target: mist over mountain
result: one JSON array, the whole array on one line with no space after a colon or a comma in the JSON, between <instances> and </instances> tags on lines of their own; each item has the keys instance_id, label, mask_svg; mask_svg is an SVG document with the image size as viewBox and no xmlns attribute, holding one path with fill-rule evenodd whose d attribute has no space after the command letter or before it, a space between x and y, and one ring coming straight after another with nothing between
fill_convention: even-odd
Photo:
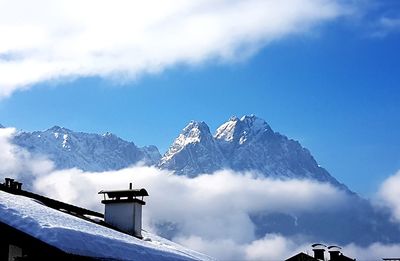
<instances>
[{"instance_id":1,"label":"mist over mountain","mask_svg":"<svg viewBox=\"0 0 400 261\"><path fill-rule=\"evenodd\" d=\"M250 172L259 177L283 180L298 179L330 184L347 195L347 202L328 211L317 209L311 212L289 214L290 210L283 212L254 212L249 217L254 225L254 233L260 238L270 232L290 237L305 236L310 241L321 241L342 244L355 243L365 245L375 242L400 242L399 226L391 222L389 213L375 207L367 200L360 197L334 178L324 168L320 167L309 151L298 142L276 132L263 120L253 115L233 118L222 124L213 135L205 122L192 121L181 132L163 156L161 156L156 146L148 146L141 148L110 133L101 135L78 132L56 126L44 131L26 132L18 132L13 138L13 142L36 155L44 155L54 162L57 169L79 168L85 171L97 172L122 169L140 162L192 178L202 174L210 174L219 170L227 170L237 173ZM171 224L167 220L157 225L161 234L169 238L176 236L180 224Z\"/></svg>"},{"instance_id":2,"label":"mist over mountain","mask_svg":"<svg viewBox=\"0 0 400 261\"><path fill-rule=\"evenodd\" d=\"M177 174L193 177L201 174L223 169L229 169L239 172L248 171L266 177L281 179L308 179L320 182L326 182L346 192L348 199L346 203L328 212L317 209L311 213L292 214L282 213L267 213L263 212L255 213L250 217L256 225L256 232L260 238L267 233L277 233L287 236L308 235L310 240L320 240L345 244L356 242L360 244L368 244L376 241L389 242L400 240L398 227L390 221L389 214L375 209L368 200L363 199L333 177L324 168L320 167L310 152L297 141L288 138L272 129L264 120L252 115L247 115L240 118L234 116L217 128L213 136L208 126L203 122L191 121L183 130L160 160L159 167L173 171Z\"/></svg>"},{"instance_id":3,"label":"mist over mountain","mask_svg":"<svg viewBox=\"0 0 400 261\"><path fill-rule=\"evenodd\" d=\"M55 163L57 169L78 168L85 171L97 171L118 170L142 162L146 165L153 165L163 169L168 169L179 175L193 177L203 173L211 173L223 169L229 169L240 172L247 171L255 172L262 176L276 178L286 178L309 179L330 183L344 189L348 189L328 173L324 168L320 167L309 151L298 142L272 130L270 126L263 120L253 115L249 115L241 118L233 117L219 127L213 135L205 122L191 121L182 131L162 157L157 147L152 145L139 148L132 142L124 140L111 133L99 134L76 132L66 128L55 126L44 131L24 132L18 132L13 139L14 144L26 149L31 153L46 156Z\"/></svg>"}]
</instances>

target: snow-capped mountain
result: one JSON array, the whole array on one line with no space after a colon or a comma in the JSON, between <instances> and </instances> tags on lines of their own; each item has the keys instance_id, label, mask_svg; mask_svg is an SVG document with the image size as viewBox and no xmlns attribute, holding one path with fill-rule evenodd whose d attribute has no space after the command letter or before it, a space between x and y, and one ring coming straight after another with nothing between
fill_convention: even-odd
<instances>
[{"instance_id":1,"label":"snow-capped mountain","mask_svg":"<svg viewBox=\"0 0 400 261\"><path fill-rule=\"evenodd\" d=\"M237 171L252 171L263 176L279 178L306 178L330 183L346 191L349 196L349 203L330 212L318 212L306 213L296 216L280 213L255 213L250 217L255 226L255 234L261 238L267 233L278 233L286 236L307 235L312 239L345 244L352 242L367 244L377 241L386 242L399 242L398 230L395 224L390 222L388 213L377 212L370 202L361 198L335 179L324 169L319 166L308 150L304 148L296 141L276 132L263 120L252 115L239 118L233 117L219 127L213 136L206 123L192 121L183 130L162 158L155 145L139 148L132 142L125 141L109 132L103 135L78 132L56 126L45 131L19 132L14 136L14 143L37 155L41 154L54 161L57 169L71 168L75 167L87 171L100 171L121 169L141 161L159 168L173 170L176 174L194 177L202 173L211 173L220 169L231 169ZM170 238L175 237L169 226L165 227L161 223L159 230Z\"/></svg>"},{"instance_id":2,"label":"snow-capped mountain","mask_svg":"<svg viewBox=\"0 0 400 261\"><path fill-rule=\"evenodd\" d=\"M0 128L6 128L4 126L0 124Z\"/></svg>"},{"instance_id":3,"label":"snow-capped mountain","mask_svg":"<svg viewBox=\"0 0 400 261\"><path fill-rule=\"evenodd\" d=\"M78 132L56 126L44 131L26 132L19 132L14 138L14 143L35 154L41 154L53 161L58 169L71 168L75 167L87 171L100 171L121 169L141 161L148 165L156 165L161 168L172 170L177 174L193 177L202 173L211 173L217 170L227 168L237 171L254 171L265 176L289 178L309 178L321 181L326 181L341 187L344 187L324 169L319 166L308 150L302 147L297 141L289 139L285 136L273 131L265 121L252 115L239 118L233 117L219 127L213 136L205 122L191 121L176 139L162 158L156 146L147 146L139 149L133 142L126 141L110 133L106 133L102 135Z\"/></svg>"},{"instance_id":4,"label":"snow-capped mountain","mask_svg":"<svg viewBox=\"0 0 400 261\"><path fill-rule=\"evenodd\" d=\"M106 133L102 135L78 132L74 132L68 129L55 126L47 130L31 132L19 132L14 138L14 143L22 147L35 154L44 155L54 162L58 169L72 168L75 167L87 171L97 171L114 170L124 168L141 161L148 165L155 165L159 160L161 156L156 146L147 146L139 149L133 142L126 141L110 133Z\"/></svg>"},{"instance_id":5,"label":"snow-capped mountain","mask_svg":"<svg viewBox=\"0 0 400 261\"><path fill-rule=\"evenodd\" d=\"M399 241L398 230L395 224L391 223L387 213L376 211L369 201L363 199L339 182L324 169L320 167L309 151L298 142L272 130L270 126L262 119L250 114L241 118L233 117L219 127L213 136L210 132L209 127L203 122L190 122L175 140L169 149L161 159L159 164L160 168L172 170L177 174L193 177L203 173L209 173L221 169L231 169L237 171L251 171L263 176L278 178L310 179L330 183L346 192L348 204L336 207L334 211L320 212L316 209L314 212L295 215L290 215L282 213L273 213L263 212L255 213L250 217L255 226L255 231L258 237L262 238L266 233L275 233L284 235L289 237L301 234L309 236L310 240L343 243L355 242L362 244L369 244L376 241L387 242L395 242ZM162 227L161 231L168 230Z\"/></svg>"},{"instance_id":6,"label":"snow-capped mountain","mask_svg":"<svg viewBox=\"0 0 400 261\"><path fill-rule=\"evenodd\" d=\"M300 143L272 130L270 126L263 120L253 115L240 118L233 117L219 127L213 137L211 134L209 128L204 122L191 122L187 125L162 158L158 167L172 170L181 175L195 176L202 173L209 173L219 169L228 168L237 171L255 171L265 176L287 178L307 178L331 183L341 187L343 186L324 169L320 167L308 150L302 147Z\"/></svg>"},{"instance_id":7,"label":"snow-capped mountain","mask_svg":"<svg viewBox=\"0 0 400 261\"><path fill-rule=\"evenodd\" d=\"M200 173L211 173L221 168L224 163L224 158L206 123L192 121L184 128L182 132L174 142L161 160L159 166L162 168L174 170L177 174L183 174L189 176L194 176Z\"/></svg>"},{"instance_id":8,"label":"snow-capped mountain","mask_svg":"<svg viewBox=\"0 0 400 261\"><path fill-rule=\"evenodd\" d=\"M56 126L44 131L26 132L19 132L14 138L14 143L35 154L41 154L53 161L58 169L71 168L75 167L87 171L100 171L121 169L141 161L148 165L156 165L161 168L172 170L177 174L193 177L203 173L209 173L226 168L238 171L254 171L265 176L288 178L309 178L320 181L326 181L340 187L344 187L325 170L319 166L308 150L302 147L297 141L289 139L285 136L273 131L265 121L252 115L239 118L233 117L219 127L213 136L205 122L191 121L176 139L162 158L156 146L148 146L139 148L132 142L126 141L108 132L102 135L78 132Z\"/></svg>"}]
</instances>

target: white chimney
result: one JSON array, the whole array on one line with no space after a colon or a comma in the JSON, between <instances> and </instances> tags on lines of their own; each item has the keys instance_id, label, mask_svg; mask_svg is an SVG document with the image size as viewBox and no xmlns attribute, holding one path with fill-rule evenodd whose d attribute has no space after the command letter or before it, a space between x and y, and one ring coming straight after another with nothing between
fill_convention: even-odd
<instances>
[{"instance_id":1,"label":"white chimney","mask_svg":"<svg viewBox=\"0 0 400 261\"><path fill-rule=\"evenodd\" d=\"M148 195L147 191L143 188L138 190L132 188L132 183L130 183L130 189L128 190L104 191L100 191L99 194L104 194L104 199L101 203L105 204L105 212L104 216L105 222L124 232L125 232L139 238L143 238L141 234L142 226L142 206L146 204L143 200L143 197ZM141 199L136 198L141 196Z\"/></svg>"}]
</instances>

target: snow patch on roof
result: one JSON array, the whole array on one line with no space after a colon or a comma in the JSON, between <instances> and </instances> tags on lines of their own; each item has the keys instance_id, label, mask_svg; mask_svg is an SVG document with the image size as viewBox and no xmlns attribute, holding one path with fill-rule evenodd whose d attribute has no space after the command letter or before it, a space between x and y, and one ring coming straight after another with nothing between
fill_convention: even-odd
<instances>
[{"instance_id":1,"label":"snow patch on roof","mask_svg":"<svg viewBox=\"0 0 400 261\"><path fill-rule=\"evenodd\" d=\"M93 223L45 206L27 197L15 195L0 191L0 222L4 223L34 237L67 253L78 255L100 258L109 258L121 260L213 260L212 258L187 249L179 245L162 238L146 232L143 233L144 237L150 239L145 241L100 225Z\"/></svg>"}]
</instances>

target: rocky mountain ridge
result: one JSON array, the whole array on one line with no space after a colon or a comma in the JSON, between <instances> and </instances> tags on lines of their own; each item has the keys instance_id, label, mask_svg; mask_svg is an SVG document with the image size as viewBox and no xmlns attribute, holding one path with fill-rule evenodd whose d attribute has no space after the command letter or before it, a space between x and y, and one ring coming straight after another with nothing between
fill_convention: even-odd
<instances>
[{"instance_id":1,"label":"rocky mountain ridge","mask_svg":"<svg viewBox=\"0 0 400 261\"><path fill-rule=\"evenodd\" d=\"M218 128L213 136L206 123L193 121L186 126L161 159L158 167L171 170L178 174L192 177L204 173L210 173L222 169L231 169L235 171L252 171L264 176L279 178L291 178L312 179L333 184L340 187L345 187L329 174L324 168L320 167L309 151L298 142L276 132L263 120L253 115L240 117L232 117Z\"/></svg>"},{"instance_id":2,"label":"rocky mountain ridge","mask_svg":"<svg viewBox=\"0 0 400 261\"><path fill-rule=\"evenodd\" d=\"M44 131L24 132L19 132L15 135L13 140L15 144L24 148L32 153L46 156L55 163L57 169L78 168L87 171L102 171L122 169L139 162L142 162L147 165L156 165L161 156L156 146L147 146L140 148L133 143L124 140L111 133L99 134L76 132L63 127L55 126Z\"/></svg>"},{"instance_id":3,"label":"rocky mountain ridge","mask_svg":"<svg viewBox=\"0 0 400 261\"><path fill-rule=\"evenodd\" d=\"M83 133L56 126L44 131L26 132L18 132L14 137L14 143L26 149L32 153L44 155L54 162L57 169L78 168L87 171L104 171L121 169L142 162L146 164L173 171L178 175L193 177L203 173L210 173L222 169L229 169L241 172L250 171L261 176L288 179L310 179L329 183L347 192L348 203L331 211L306 213L295 216L282 213L271 213L265 212L253 213L251 217L257 237L261 238L267 233L275 233L287 236L307 235L310 240L332 242L343 244L354 242L361 244L369 244L375 242L400 242L398 226L391 222L389 213L379 211L367 200L361 198L331 176L326 170L319 166L309 151L297 142L275 131L263 120L252 115L240 118L233 117L219 127L213 135L205 122L192 121L182 131L162 158L156 146L148 146L141 148L110 133L100 134ZM159 230L170 238L174 237L175 230L169 228L180 224L171 224L166 227L160 224Z\"/></svg>"},{"instance_id":4,"label":"rocky mountain ridge","mask_svg":"<svg viewBox=\"0 0 400 261\"><path fill-rule=\"evenodd\" d=\"M141 162L147 165L155 165L162 169L168 169L179 175L194 177L203 173L211 173L223 169L229 169L242 172L251 171L263 176L279 178L304 178L327 182L339 187L345 188L345 186L332 177L326 170L320 167L309 151L298 142L274 131L264 120L252 115L247 115L240 118L232 117L218 128L213 136L206 122L198 121L191 121L182 131L162 157L156 146L137 147L133 142L126 141L111 133L99 134L76 132L66 128L55 126L44 131L24 132L18 132L14 138L14 143L26 149L31 153L43 155L53 161L58 169L77 168L87 171L97 171L118 170Z\"/></svg>"}]
</instances>

